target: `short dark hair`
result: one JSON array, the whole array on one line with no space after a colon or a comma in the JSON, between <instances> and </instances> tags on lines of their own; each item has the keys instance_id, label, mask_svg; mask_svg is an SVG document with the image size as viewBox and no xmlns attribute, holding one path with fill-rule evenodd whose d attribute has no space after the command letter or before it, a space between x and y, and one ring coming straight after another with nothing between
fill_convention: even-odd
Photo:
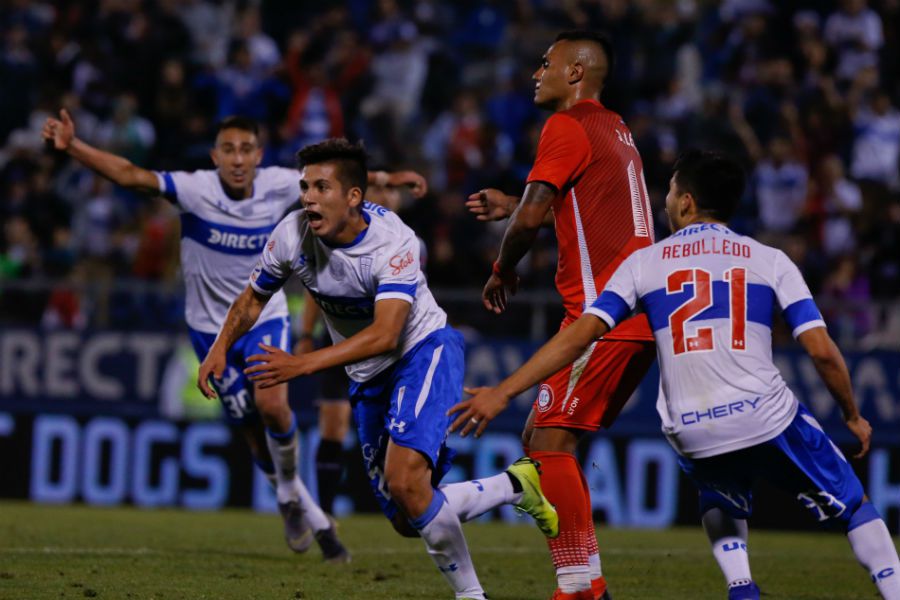
<instances>
[{"instance_id":1,"label":"short dark hair","mask_svg":"<svg viewBox=\"0 0 900 600\"><path fill-rule=\"evenodd\" d=\"M740 202L744 192L746 181L745 172L738 162L722 153L717 151L690 149L682 153L675 162L674 169L675 184L680 192L690 193L696 201L699 210L718 220L726 222L732 217Z\"/></svg>"},{"instance_id":2,"label":"short dark hair","mask_svg":"<svg viewBox=\"0 0 900 600\"><path fill-rule=\"evenodd\" d=\"M368 175L367 168L367 156L365 148L362 142L352 143L345 138L332 138L322 142L306 146L297 152L298 167L301 169L308 165L327 163L325 162L338 164L337 177L345 191L355 187L360 188L364 197L366 192Z\"/></svg>"},{"instance_id":3,"label":"short dark hair","mask_svg":"<svg viewBox=\"0 0 900 600\"><path fill-rule=\"evenodd\" d=\"M216 128L216 136L223 131L229 129L238 129L252 133L259 138L259 125L254 119L247 117L236 115L225 117L221 122L219 122Z\"/></svg>"},{"instance_id":4,"label":"short dark hair","mask_svg":"<svg viewBox=\"0 0 900 600\"><path fill-rule=\"evenodd\" d=\"M614 47L609 37L602 33L590 30L567 30L558 34L555 41L588 41L596 43L600 45L606 57L608 64L608 70L604 79L604 83L608 80L614 69L615 65L615 52Z\"/></svg>"}]
</instances>

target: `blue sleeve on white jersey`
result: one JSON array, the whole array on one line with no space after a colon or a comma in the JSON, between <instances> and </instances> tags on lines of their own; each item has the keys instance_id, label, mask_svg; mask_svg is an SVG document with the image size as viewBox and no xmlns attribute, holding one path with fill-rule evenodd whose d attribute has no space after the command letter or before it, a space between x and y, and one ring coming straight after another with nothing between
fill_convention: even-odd
<instances>
[{"instance_id":1,"label":"blue sleeve on white jersey","mask_svg":"<svg viewBox=\"0 0 900 600\"><path fill-rule=\"evenodd\" d=\"M386 283L378 285L376 292L376 297L383 294L394 293L398 293L410 297L415 298L417 286L417 282L411 283Z\"/></svg>"},{"instance_id":2,"label":"blue sleeve on white jersey","mask_svg":"<svg viewBox=\"0 0 900 600\"><path fill-rule=\"evenodd\" d=\"M612 329L632 312L632 309L624 299L615 292L607 289L603 291L598 299L585 311L601 318Z\"/></svg>"},{"instance_id":3,"label":"blue sleeve on white jersey","mask_svg":"<svg viewBox=\"0 0 900 600\"><path fill-rule=\"evenodd\" d=\"M265 270L259 263L255 268L251 277L250 285L258 292L267 295L273 294L282 288L288 278L278 277Z\"/></svg>"},{"instance_id":4,"label":"blue sleeve on white jersey","mask_svg":"<svg viewBox=\"0 0 900 600\"><path fill-rule=\"evenodd\" d=\"M162 171L164 172L154 172L157 177L159 190L161 195L175 205L178 201L177 188L173 177L170 172Z\"/></svg>"},{"instance_id":5,"label":"blue sleeve on white jersey","mask_svg":"<svg viewBox=\"0 0 900 600\"><path fill-rule=\"evenodd\" d=\"M376 294L375 301L387 299L399 299L404 300L412 304L415 299L418 282L421 270L420 255L420 245L417 239L407 227L403 226L406 233L390 251L380 258L380 264L376 264L373 274L376 281Z\"/></svg>"},{"instance_id":6,"label":"blue sleeve on white jersey","mask_svg":"<svg viewBox=\"0 0 900 600\"><path fill-rule=\"evenodd\" d=\"M257 292L263 295L269 296L280 290L293 273L291 252L298 244L291 234L291 227L297 227L295 218L288 217L276 226L257 263L250 276L249 285Z\"/></svg>"},{"instance_id":7,"label":"blue sleeve on white jersey","mask_svg":"<svg viewBox=\"0 0 900 600\"><path fill-rule=\"evenodd\" d=\"M805 331L817 327L825 327L825 323L797 266L782 251L777 251L774 263L774 289L779 305L782 309L784 318L792 329L792 334L795 338Z\"/></svg>"},{"instance_id":8,"label":"blue sleeve on white jersey","mask_svg":"<svg viewBox=\"0 0 900 600\"><path fill-rule=\"evenodd\" d=\"M637 278L634 271L639 267L637 251L625 259L609 280L605 289L591 306L586 308L584 312L599 317L612 329L629 315L635 308L638 296L637 287Z\"/></svg>"},{"instance_id":9,"label":"blue sleeve on white jersey","mask_svg":"<svg viewBox=\"0 0 900 600\"><path fill-rule=\"evenodd\" d=\"M821 314L812 298L800 299L783 310L783 316L790 327L795 338L805 331L812 328L825 326L824 320Z\"/></svg>"}]
</instances>

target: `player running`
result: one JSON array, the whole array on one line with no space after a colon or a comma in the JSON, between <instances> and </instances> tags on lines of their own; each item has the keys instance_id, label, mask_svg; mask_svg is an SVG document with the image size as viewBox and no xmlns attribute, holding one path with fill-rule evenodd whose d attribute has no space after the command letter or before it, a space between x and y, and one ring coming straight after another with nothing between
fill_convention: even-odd
<instances>
[{"instance_id":1,"label":"player running","mask_svg":"<svg viewBox=\"0 0 900 600\"><path fill-rule=\"evenodd\" d=\"M138 167L126 159L92 147L75 136L75 126L66 110L61 110L60 119L48 118L41 133L45 140L95 172L130 190L162 195L181 209L181 265L186 287L186 318L193 347L200 360L205 357L232 302L244 288L246 279L273 228L300 195L298 170L278 167L258 168L262 157L257 124L248 118L230 117L219 124L214 146L209 153L216 169L187 172L154 172ZM263 389L250 383L243 373L248 355L256 352L259 341L289 349L288 311L284 293L275 294L255 327L234 344L221 378L214 382L228 422L240 429L259 468L265 472L276 488L279 509L284 521L286 541L292 550L303 553L316 539L326 560L345 563L351 557L336 536L333 524L313 500L298 475L296 420L288 404L286 385ZM397 185L412 185L414 193L423 188L424 180L414 172L388 173L369 173L370 178Z\"/></svg>"},{"instance_id":2,"label":"player running","mask_svg":"<svg viewBox=\"0 0 900 600\"><path fill-rule=\"evenodd\" d=\"M519 281L514 268L531 247L541 225L548 220L555 223L559 257L556 284L566 310L562 328L569 327L593 301L617 266L633 251L653 244L653 225L641 159L628 128L620 116L604 107L599 100L613 60L612 46L607 39L590 32L573 31L560 34L544 56L535 74L535 104L554 111L541 132L536 159L521 201L493 189L474 194L466 205L483 220L506 217L515 206L482 300L488 309L500 314L506 308L508 293L515 293ZM548 541L559 584L553 598L561 600L608 599L593 523L590 493L574 452L581 435L610 426L655 359L651 332L644 316L633 317L543 382L522 436L528 455L542 463L542 487L560 514L560 537Z\"/></svg>"},{"instance_id":3,"label":"player running","mask_svg":"<svg viewBox=\"0 0 900 600\"><path fill-rule=\"evenodd\" d=\"M290 213L275 229L246 287L234 302L198 374L198 387L209 397L208 377L222 377L229 349L265 313L272 299L291 276L297 275L321 308L334 345L294 357L273 344L260 343L263 353L249 356L246 373L262 390L337 365L346 365L360 445L371 486L384 512L401 535L422 535L429 553L459 598L484 600L460 524L502 504L512 504L533 516L546 536L557 535L557 513L542 494L536 463L523 457L503 473L486 479L435 487L450 467L451 453L445 444L449 422L447 411L461 396L464 367L464 344L461 334L446 325L446 315L431 295L420 267L420 244L414 233L393 212L363 201L366 190L365 149L341 139L306 147L297 154L303 168L301 182L303 210Z\"/></svg>"},{"instance_id":4,"label":"player running","mask_svg":"<svg viewBox=\"0 0 900 600\"><path fill-rule=\"evenodd\" d=\"M585 349L622 323L638 305L647 313L656 340L660 366L660 392L657 404L663 431L678 454L681 467L699 488L702 522L727 583L729 600L758 600L761 592L751 578L747 548L747 519L752 511L751 486L759 476L788 491L821 523L844 526L854 553L886 600L900 600L900 561L884 522L868 499L850 465L807 409L797 401L773 363L771 332L773 308L777 306L841 409L846 425L862 445L857 458L867 453L872 429L855 404L848 371L798 269L783 252L731 231L726 224L742 197L746 178L738 164L717 153L691 150L678 159L665 202L674 235L656 245L635 252L621 264L600 296L575 323L561 331L518 370L497 387L477 389L477 395L450 410L460 413L450 428L479 434L513 397L580 355Z\"/></svg>"}]
</instances>

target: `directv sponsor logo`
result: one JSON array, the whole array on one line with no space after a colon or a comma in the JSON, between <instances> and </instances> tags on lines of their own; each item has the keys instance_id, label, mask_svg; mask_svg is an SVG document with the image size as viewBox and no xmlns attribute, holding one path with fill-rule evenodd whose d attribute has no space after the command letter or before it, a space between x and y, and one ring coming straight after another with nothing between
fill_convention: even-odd
<instances>
[{"instance_id":1,"label":"directv sponsor logo","mask_svg":"<svg viewBox=\"0 0 900 600\"><path fill-rule=\"evenodd\" d=\"M250 234L242 234L223 232L214 228L210 228L209 232L209 236L206 241L207 245L233 249L262 250L268 238L268 233Z\"/></svg>"},{"instance_id":2,"label":"directv sponsor logo","mask_svg":"<svg viewBox=\"0 0 900 600\"><path fill-rule=\"evenodd\" d=\"M374 298L335 298L312 294L317 305L326 313L337 318L350 319L372 319L374 316Z\"/></svg>"},{"instance_id":3,"label":"directv sponsor logo","mask_svg":"<svg viewBox=\"0 0 900 600\"><path fill-rule=\"evenodd\" d=\"M682 424L687 426L700 423L705 420L713 420L731 416L737 413L749 412L756 409L761 397L758 397L752 400L742 400L714 406L704 411L691 411L682 413L681 418Z\"/></svg>"}]
</instances>

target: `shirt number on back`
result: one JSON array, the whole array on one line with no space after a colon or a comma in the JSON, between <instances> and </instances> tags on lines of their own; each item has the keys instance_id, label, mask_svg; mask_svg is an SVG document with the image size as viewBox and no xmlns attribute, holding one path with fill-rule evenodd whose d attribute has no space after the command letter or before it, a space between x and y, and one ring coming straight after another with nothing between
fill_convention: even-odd
<instances>
[{"instance_id":1,"label":"shirt number on back","mask_svg":"<svg viewBox=\"0 0 900 600\"><path fill-rule=\"evenodd\" d=\"M693 284L693 295L678 307L669 317L669 324L672 335L675 356L686 352L714 350L714 343L712 327L698 327L694 335L687 335L685 331L685 323L713 305L711 274L706 270L695 268L678 270L668 274L666 288L667 294L682 293L686 284ZM731 330L731 349L741 351L746 350L746 315L747 303L746 268L733 267L725 272L724 279L729 282L729 307Z\"/></svg>"}]
</instances>

